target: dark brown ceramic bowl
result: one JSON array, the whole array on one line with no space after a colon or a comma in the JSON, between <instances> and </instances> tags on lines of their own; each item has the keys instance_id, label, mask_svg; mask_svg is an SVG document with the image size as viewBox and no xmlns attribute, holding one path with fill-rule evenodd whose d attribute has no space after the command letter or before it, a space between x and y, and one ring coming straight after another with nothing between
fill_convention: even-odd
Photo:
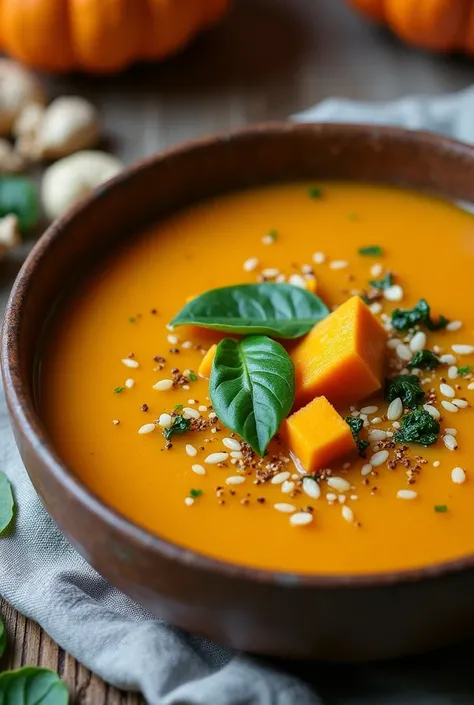
<instances>
[{"instance_id":1,"label":"dark brown ceramic bowl","mask_svg":"<svg viewBox=\"0 0 474 705\"><path fill-rule=\"evenodd\" d=\"M371 126L273 124L196 142L151 158L124 172L50 227L26 261L13 288L6 313L2 337L2 370L14 432L24 462L43 503L62 531L93 566L112 583L153 612L180 626L236 648L278 656L332 660L359 660L384 658L433 648L474 633L474 556L418 570L370 575L302 575L264 571L223 563L184 549L138 528L94 496L59 459L37 412L33 392L37 346L45 322L66 284L82 269L85 274L105 249L112 249L125 237L161 216L197 200L230 190L274 181L298 179L350 179L396 184L474 202L474 148L439 136Z\"/></svg>"}]
</instances>

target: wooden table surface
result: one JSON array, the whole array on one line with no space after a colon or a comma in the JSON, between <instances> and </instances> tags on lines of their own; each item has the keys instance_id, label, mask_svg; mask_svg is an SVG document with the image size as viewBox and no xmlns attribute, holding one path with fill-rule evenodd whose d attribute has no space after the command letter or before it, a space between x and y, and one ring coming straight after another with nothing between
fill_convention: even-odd
<instances>
[{"instance_id":1,"label":"wooden table surface","mask_svg":"<svg viewBox=\"0 0 474 705\"><path fill-rule=\"evenodd\" d=\"M236 8L226 21L179 56L162 65L137 67L118 77L95 79L79 76L46 79L52 94L81 94L91 99L100 108L107 146L129 162L177 142L213 131L237 127L248 122L282 119L329 96L371 100L388 100L412 93L434 94L461 89L472 81L474 64L460 58L431 57L404 47L383 30L370 26L346 8L342 0L236 0ZM0 613L5 617L10 644L5 667L17 667L27 664L39 664L57 670L69 687L75 703L95 705L136 705L142 701L138 695L121 693L100 680L53 643L37 625L21 616L0 599Z\"/></svg>"}]
</instances>

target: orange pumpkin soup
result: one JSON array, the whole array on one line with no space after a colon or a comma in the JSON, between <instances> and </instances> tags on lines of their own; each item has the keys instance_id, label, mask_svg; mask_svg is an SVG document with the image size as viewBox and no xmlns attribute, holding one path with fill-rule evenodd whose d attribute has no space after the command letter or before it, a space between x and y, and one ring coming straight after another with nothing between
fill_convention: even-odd
<instances>
[{"instance_id":1,"label":"orange pumpkin soup","mask_svg":"<svg viewBox=\"0 0 474 705\"><path fill-rule=\"evenodd\" d=\"M361 573L411 568L455 558L474 551L474 438L471 431L474 390L474 314L469 294L474 260L474 220L472 215L444 201L388 187L327 182L275 185L220 197L170 217L128 243L79 288L57 316L41 365L41 402L49 432L60 455L94 493L131 520L166 539L215 558L261 568L314 573ZM282 320L252 328L244 318L269 316L264 296L283 296L276 308ZM208 330L217 319L204 321L206 300L211 319L219 308L225 318L234 306L241 307L230 329ZM209 295L212 289L234 286L238 289ZM261 283L263 290L239 286Z\"/></svg>"}]
</instances>

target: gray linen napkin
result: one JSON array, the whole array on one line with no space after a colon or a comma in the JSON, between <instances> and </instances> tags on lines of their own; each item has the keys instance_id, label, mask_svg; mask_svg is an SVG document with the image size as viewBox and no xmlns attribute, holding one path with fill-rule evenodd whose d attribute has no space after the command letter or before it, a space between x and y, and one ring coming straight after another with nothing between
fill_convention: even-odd
<instances>
[{"instance_id":1,"label":"gray linen napkin","mask_svg":"<svg viewBox=\"0 0 474 705\"><path fill-rule=\"evenodd\" d=\"M173 628L152 616L102 579L75 551L61 535L41 505L22 465L10 430L3 393L0 389L0 467L13 482L18 506L15 531L0 540L0 593L22 613L34 619L65 649L108 682L125 689L140 690L151 705L362 705L474 705L473 644L466 645L410 660L367 666L331 666L315 664L278 664L231 651ZM295 117L300 121L333 121L385 123L439 131L467 141L474 140L474 87L457 94L436 98L408 98L395 103L379 105L357 104L344 100L329 100ZM4 272L0 302L4 303L11 281L6 282Z\"/></svg>"}]
</instances>

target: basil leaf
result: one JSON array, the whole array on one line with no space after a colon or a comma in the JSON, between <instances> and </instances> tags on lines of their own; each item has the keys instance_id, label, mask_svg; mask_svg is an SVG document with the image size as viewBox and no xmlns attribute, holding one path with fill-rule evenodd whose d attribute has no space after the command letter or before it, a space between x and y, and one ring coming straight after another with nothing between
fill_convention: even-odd
<instances>
[{"instance_id":1,"label":"basil leaf","mask_svg":"<svg viewBox=\"0 0 474 705\"><path fill-rule=\"evenodd\" d=\"M329 314L329 309L316 295L299 287L288 284L262 283L231 286L211 290L192 300L179 312L171 322L172 326L191 325L237 334L260 334L289 339L296 338L304 335L318 322Z\"/></svg>"},{"instance_id":2,"label":"basil leaf","mask_svg":"<svg viewBox=\"0 0 474 705\"><path fill-rule=\"evenodd\" d=\"M359 435L362 430L364 421L361 419L348 416L344 419L350 428L355 442L357 446L359 451L359 455L364 458L366 457L366 450L371 445L369 441L360 439Z\"/></svg>"},{"instance_id":3,"label":"basil leaf","mask_svg":"<svg viewBox=\"0 0 474 705\"><path fill-rule=\"evenodd\" d=\"M0 471L0 535L9 526L13 517L14 503L13 495L11 486L6 476Z\"/></svg>"},{"instance_id":4,"label":"basil leaf","mask_svg":"<svg viewBox=\"0 0 474 705\"><path fill-rule=\"evenodd\" d=\"M270 441L277 431L282 421L290 413L294 400L295 392L294 365L285 349L278 343L265 336L251 336L238 341L228 338L224 339L218 344L211 372L210 383L210 398L215 412L220 421L233 431L239 434L260 456L264 455Z\"/></svg>"},{"instance_id":5,"label":"basil leaf","mask_svg":"<svg viewBox=\"0 0 474 705\"><path fill-rule=\"evenodd\" d=\"M410 362L408 362L407 367L410 369L416 368L434 370L440 365L440 361L438 357L431 351L427 349L423 349L423 350L416 352Z\"/></svg>"},{"instance_id":6,"label":"basil leaf","mask_svg":"<svg viewBox=\"0 0 474 705\"><path fill-rule=\"evenodd\" d=\"M378 280L370 280L369 283L372 287L382 291L383 290L387 289L393 285L393 275L389 272L382 278Z\"/></svg>"},{"instance_id":7,"label":"basil leaf","mask_svg":"<svg viewBox=\"0 0 474 705\"><path fill-rule=\"evenodd\" d=\"M385 397L388 402L392 402L397 397L401 399L403 405L411 409L415 409L419 405L423 404L425 398L425 394L420 384L419 378L415 375L400 375L386 380L385 389Z\"/></svg>"},{"instance_id":8,"label":"basil leaf","mask_svg":"<svg viewBox=\"0 0 474 705\"><path fill-rule=\"evenodd\" d=\"M411 413L403 416L401 420L401 428L395 434L394 438L396 442L405 443L416 443L426 446L431 445L437 442L440 431L440 424L427 411L418 409Z\"/></svg>"},{"instance_id":9,"label":"basil leaf","mask_svg":"<svg viewBox=\"0 0 474 705\"><path fill-rule=\"evenodd\" d=\"M5 176L0 178L0 218L13 213L17 216L20 230L24 232L32 229L38 223L38 202L34 184L30 179L20 176Z\"/></svg>"},{"instance_id":10,"label":"basil leaf","mask_svg":"<svg viewBox=\"0 0 474 705\"><path fill-rule=\"evenodd\" d=\"M5 627L2 619L0 616L0 659L5 652L7 640Z\"/></svg>"},{"instance_id":11,"label":"basil leaf","mask_svg":"<svg viewBox=\"0 0 474 705\"><path fill-rule=\"evenodd\" d=\"M404 331L418 324L423 325L430 331L436 331L445 328L450 321L441 314L436 321L431 318L431 310L429 305L425 299L421 299L412 309L395 309L392 313L392 325L398 331Z\"/></svg>"},{"instance_id":12,"label":"basil leaf","mask_svg":"<svg viewBox=\"0 0 474 705\"><path fill-rule=\"evenodd\" d=\"M28 666L17 670L4 672L0 676L0 705L67 705L70 697L66 686L54 672L48 669Z\"/></svg>"}]
</instances>

